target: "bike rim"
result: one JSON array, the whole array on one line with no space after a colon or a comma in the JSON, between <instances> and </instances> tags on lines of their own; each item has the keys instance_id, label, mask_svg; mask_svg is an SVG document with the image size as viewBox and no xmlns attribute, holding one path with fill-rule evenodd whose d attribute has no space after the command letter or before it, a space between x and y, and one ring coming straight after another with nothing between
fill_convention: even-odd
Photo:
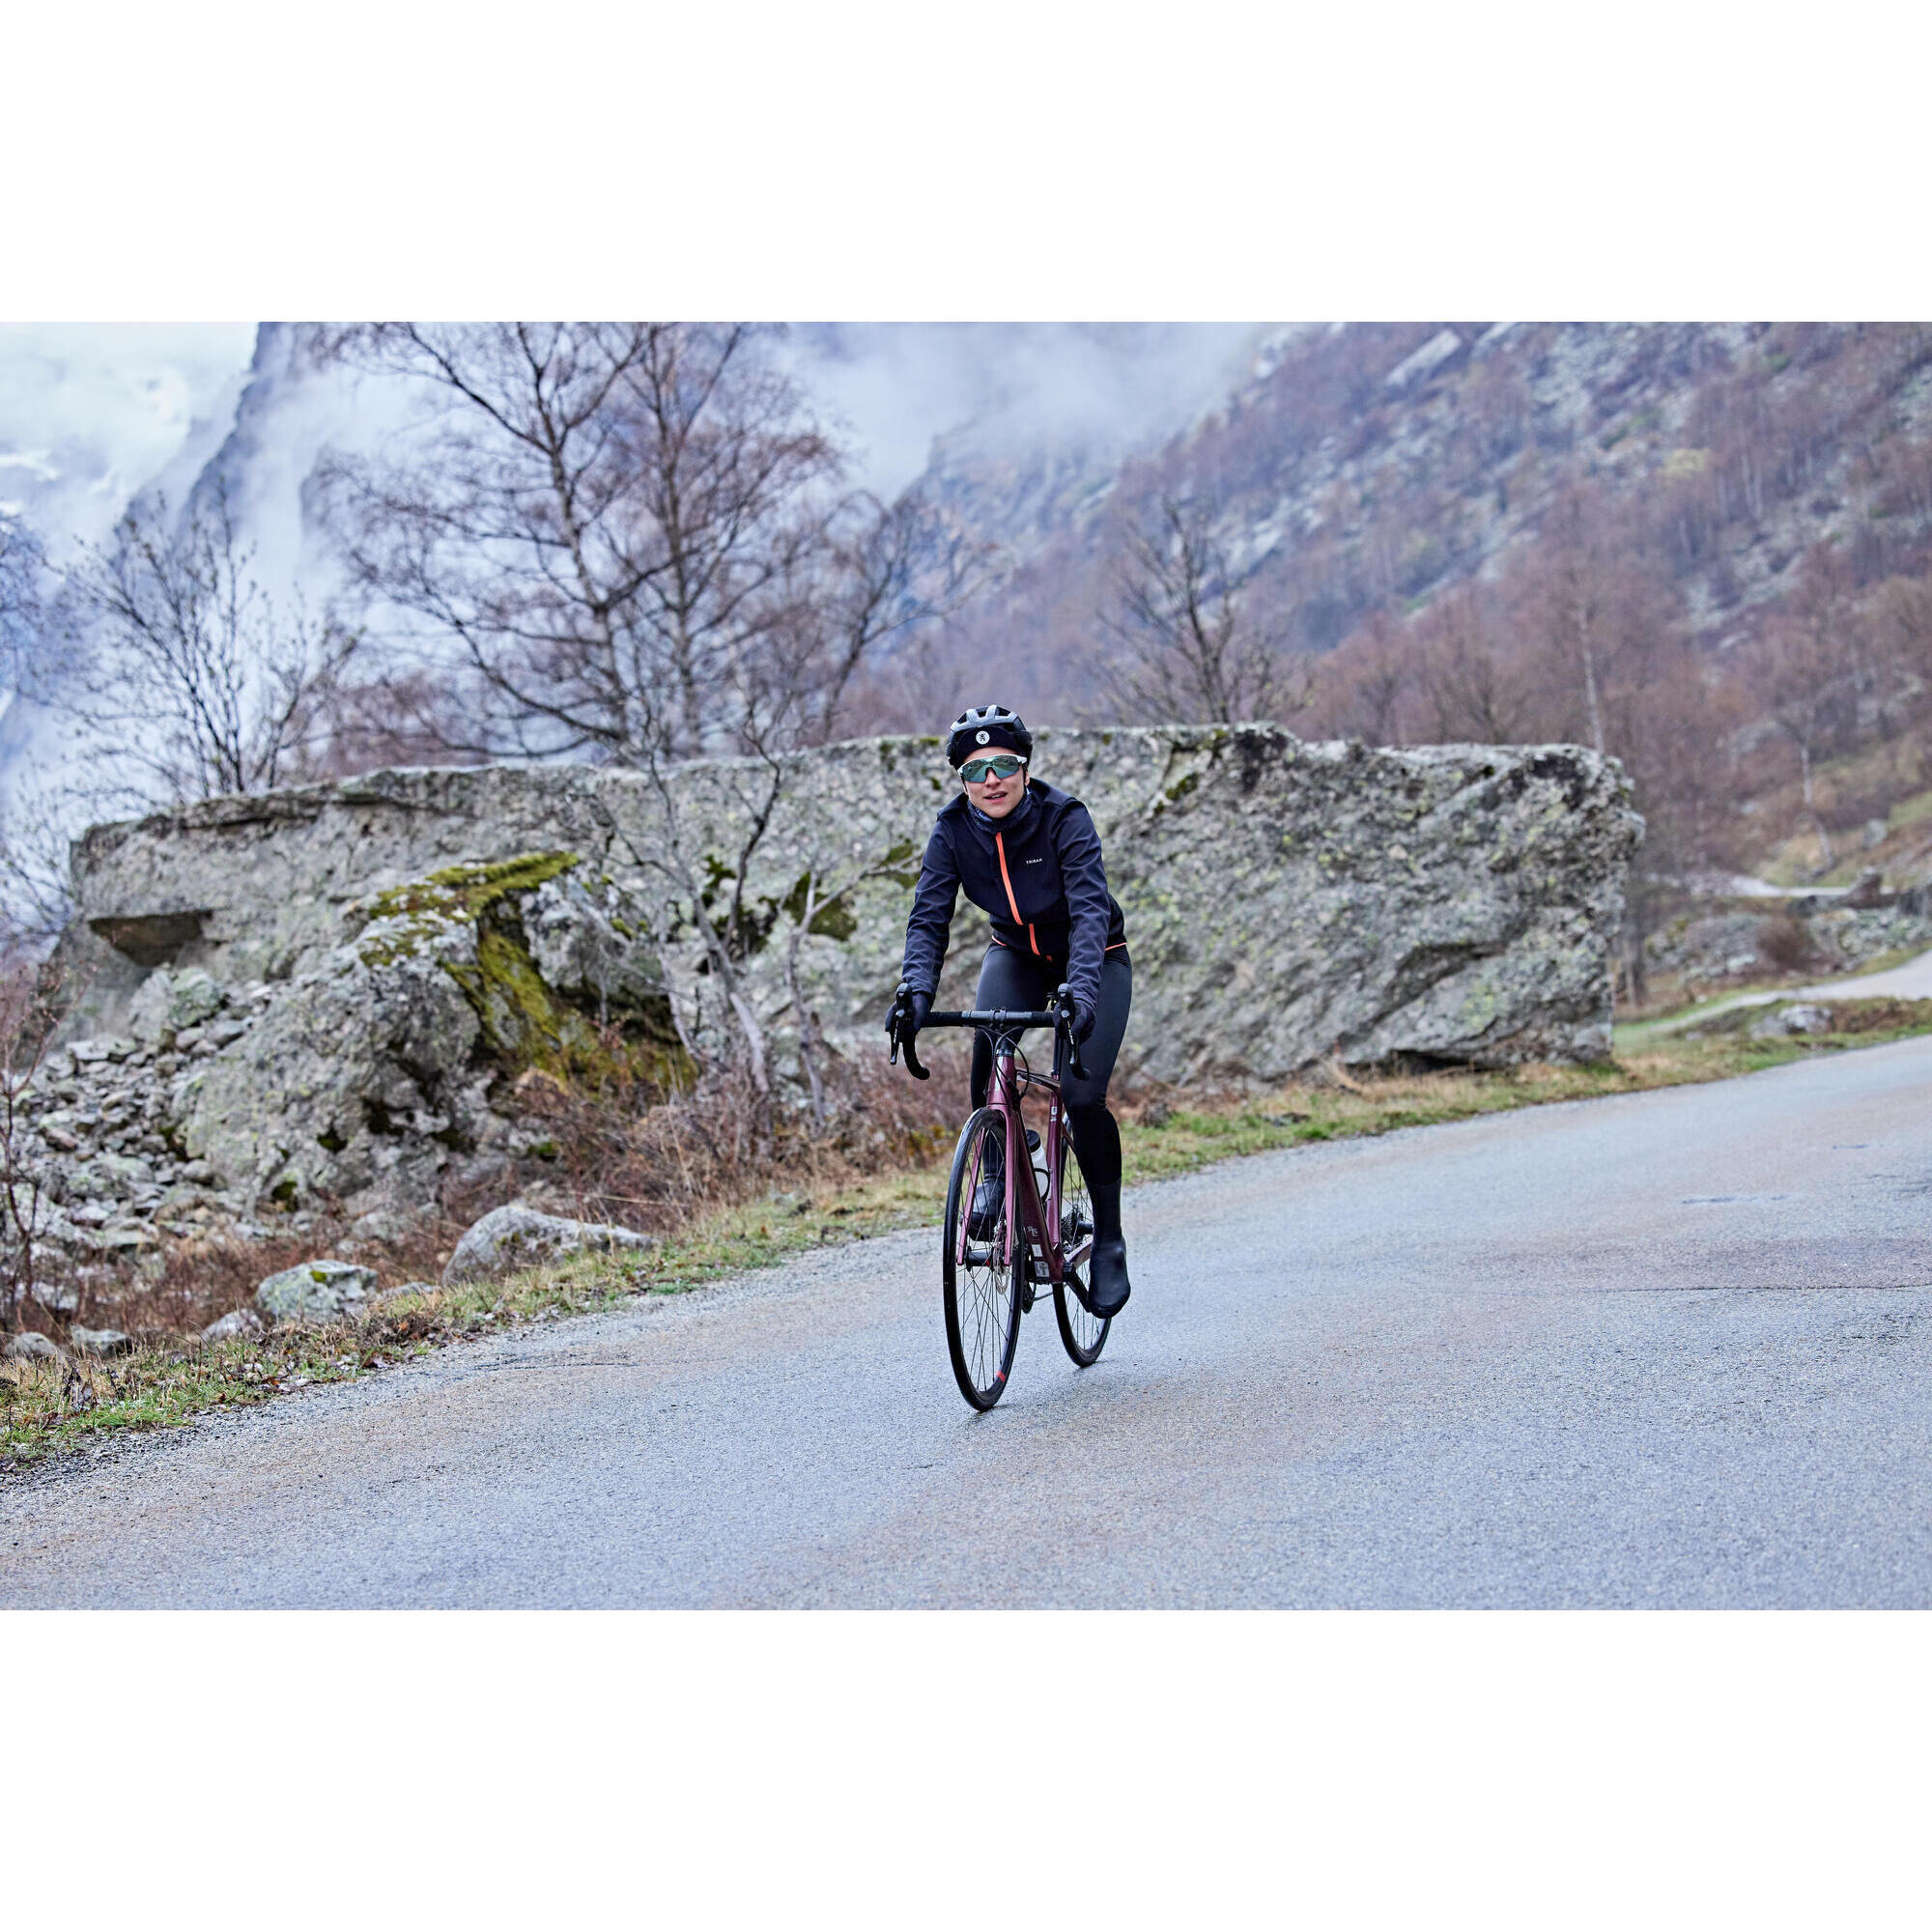
<instances>
[{"instance_id":1,"label":"bike rim","mask_svg":"<svg viewBox=\"0 0 1932 1932\"><path fill-rule=\"evenodd\" d=\"M1103 1343L1109 1325L1108 1319L1095 1316L1085 1306L1073 1285L1077 1279L1084 1288L1084 1280L1070 1272L1064 1295L1066 1327L1074 1350L1078 1354L1091 1356Z\"/></svg>"}]
</instances>

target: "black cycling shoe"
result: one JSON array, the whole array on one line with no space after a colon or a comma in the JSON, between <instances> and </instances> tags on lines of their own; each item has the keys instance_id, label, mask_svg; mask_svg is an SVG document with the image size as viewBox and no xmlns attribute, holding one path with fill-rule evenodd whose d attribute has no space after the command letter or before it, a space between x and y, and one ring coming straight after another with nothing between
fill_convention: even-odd
<instances>
[{"instance_id":1,"label":"black cycling shoe","mask_svg":"<svg viewBox=\"0 0 1932 1932\"><path fill-rule=\"evenodd\" d=\"M978 1241L989 1241L998 1236L1005 1206L1004 1153L989 1159L976 1186L967 1223L968 1238Z\"/></svg>"},{"instance_id":2,"label":"black cycling shoe","mask_svg":"<svg viewBox=\"0 0 1932 1932\"><path fill-rule=\"evenodd\" d=\"M1082 1297L1091 1313L1101 1319L1111 1319L1126 1305L1131 1293L1123 1239L1118 1236L1107 1241L1095 1240L1088 1264L1089 1286L1087 1293Z\"/></svg>"},{"instance_id":3,"label":"black cycling shoe","mask_svg":"<svg viewBox=\"0 0 1932 1932\"><path fill-rule=\"evenodd\" d=\"M1101 1319L1110 1319L1125 1306L1131 1293L1120 1214L1120 1182L1090 1184L1094 1219L1094 1237L1088 1266L1089 1290L1081 1298L1092 1314Z\"/></svg>"}]
</instances>

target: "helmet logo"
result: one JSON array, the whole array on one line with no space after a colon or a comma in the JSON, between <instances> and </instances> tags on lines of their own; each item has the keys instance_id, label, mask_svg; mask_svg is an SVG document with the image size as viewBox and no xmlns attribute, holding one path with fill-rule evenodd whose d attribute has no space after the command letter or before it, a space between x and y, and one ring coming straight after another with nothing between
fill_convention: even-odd
<instances>
[{"instance_id":1,"label":"helmet logo","mask_svg":"<svg viewBox=\"0 0 1932 1932\"><path fill-rule=\"evenodd\" d=\"M978 732L976 741L980 744L983 745L989 742L990 734L988 730L982 729Z\"/></svg>"}]
</instances>

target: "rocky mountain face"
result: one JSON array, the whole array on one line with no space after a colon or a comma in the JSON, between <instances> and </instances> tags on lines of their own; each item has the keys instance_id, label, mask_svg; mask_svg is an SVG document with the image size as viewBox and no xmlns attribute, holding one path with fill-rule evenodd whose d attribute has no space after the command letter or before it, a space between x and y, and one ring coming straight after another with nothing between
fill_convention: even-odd
<instances>
[{"instance_id":1,"label":"rocky mountain face","mask_svg":"<svg viewBox=\"0 0 1932 1932\"><path fill-rule=\"evenodd\" d=\"M689 903L664 884L674 859L720 903L760 802L758 767L724 760L679 767L667 804L641 774L572 767L387 771L327 786L215 802L90 832L74 853L79 914L56 956L78 994L27 1100L51 1191L49 1237L88 1249L332 1200L364 1216L421 1207L449 1179L514 1180L546 1157L545 1129L519 1115L524 1085L565 1080L612 1052L669 1078L703 1017L704 956ZM1594 1059L1609 1051L1609 951L1639 830L1618 767L1576 747L1370 751L1357 744L1309 744L1271 728L1042 732L1037 766L1094 810L1136 963L1136 1007L1121 1066L1126 1079L1270 1083L1310 1065ZM744 972L789 1093L800 1074L787 968L834 1051L883 1064L881 1025L897 974L912 871L950 779L934 740L876 739L788 766L767 831L746 866ZM984 939L980 915L962 906L940 1001L968 1005ZM865 883L814 915L806 882L826 890L860 873Z\"/></svg>"},{"instance_id":2,"label":"rocky mountain face","mask_svg":"<svg viewBox=\"0 0 1932 1932\"><path fill-rule=\"evenodd\" d=\"M1147 520L1163 495L1204 506L1256 612L1299 648L1323 653L1380 612L1409 616L1450 587L1495 573L1506 554L1535 543L1559 491L1582 483L1639 513L1648 541L1681 585L1694 630L1720 647L1792 586L1794 566L1816 545L1839 546L1866 576L1914 564L1926 531L1923 440L1932 427L1932 329L1910 325L1343 324L1281 332L1257 352L1249 379L1164 445L1128 452L1109 472L1045 473L1034 449L961 463L942 446L922 487L1004 550L998 588L957 621L954 657L1021 701L1062 712L1094 702L1092 659L1123 524Z\"/></svg>"}]
</instances>

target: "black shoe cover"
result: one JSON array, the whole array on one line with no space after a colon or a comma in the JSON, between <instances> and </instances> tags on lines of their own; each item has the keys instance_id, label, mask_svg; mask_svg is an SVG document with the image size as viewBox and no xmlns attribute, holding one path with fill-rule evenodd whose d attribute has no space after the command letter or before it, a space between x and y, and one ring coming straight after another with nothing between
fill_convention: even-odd
<instances>
[{"instance_id":1,"label":"black shoe cover","mask_svg":"<svg viewBox=\"0 0 1932 1932\"><path fill-rule=\"evenodd\" d=\"M1126 1264L1124 1242L1120 1236L1104 1240L1096 1239L1091 1254L1088 1270L1090 1287L1084 1300L1092 1313L1101 1319L1110 1319L1127 1304L1131 1292Z\"/></svg>"}]
</instances>

